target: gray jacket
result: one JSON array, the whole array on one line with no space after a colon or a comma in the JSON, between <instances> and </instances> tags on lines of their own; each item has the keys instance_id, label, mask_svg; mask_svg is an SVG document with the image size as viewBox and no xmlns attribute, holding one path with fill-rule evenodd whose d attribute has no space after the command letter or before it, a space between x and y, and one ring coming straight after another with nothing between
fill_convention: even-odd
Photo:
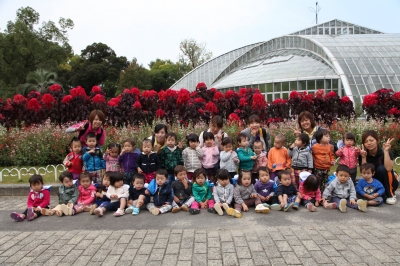
<instances>
[{"instance_id":1,"label":"gray jacket","mask_svg":"<svg viewBox=\"0 0 400 266\"><path fill-rule=\"evenodd\" d=\"M251 185L249 187L245 187L241 185L236 185L236 187L234 189L234 193L235 203L240 204L241 204L245 201L242 200L249 199L250 199L250 195L253 194L257 194L256 190L254 188L253 184L249 184Z\"/></svg>"},{"instance_id":2,"label":"gray jacket","mask_svg":"<svg viewBox=\"0 0 400 266\"><path fill-rule=\"evenodd\" d=\"M235 151L231 152L233 153L222 151L220 153L220 167L221 169L225 169L229 172L236 172L237 168L237 163L236 165L233 159L238 157L237 153Z\"/></svg>"},{"instance_id":3,"label":"gray jacket","mask_svg":"<svg viewBox=\"0 0 400 266\"><path fill-rule=\"evenodd\" d=\"M351 200L355 200L356 198L356 191L353 183L351 179L349 178L346 182L342 184L338 179L339 178L335 178L325 189L322 197L326 199L326 198L330 196L333 197L337 197L343 199L351 198L349 199Z\"/></svg>"},{"instance_id":4,"label":"gray jacket","mask_svg":"<svg viewBox=\"0 0 400 266\"><path fill-rule=\"evenodd\" d=\"M288 152L290 157L292 158L292 168L297 169L313 169L313 161L312 154L308 147L307 146L305 147L300 149L297 147L291 148L290 147Z\"/></svg>"},{"instance_id":5,"label":"gray jacket","mask_svg":"<svg viewBox=\"0 0 400 266\"><path fill-rule=\"evenodd\" d=\"M66 204L70 203L75 204L79 196L79 191L76 185L74 184L69 188L67 188L63 185L62 184L59 188L58 197L59 195L59 204Z\"/></svg>"},{"instance_id":6,"label":"gray jacket","mask_svg":"<svg viewBox=\"0 0 400 266\"><path fill-rule=\"evenodd\" d=\"M199 146L194 150L189 147L185 148L182 153L182 156L184 161L184 165L187 171L189 172L193 172L197 169L202 168L201 161L203 156L203 152L201 148Z\"/></svg>"},{"instance_id":7,"label":"gray jacket","mask_svg":"<svg viewBox=\"0 0 400 266\"><path fill-rule=\"evenodd\" d=\"M229 183L229 184L224 187L217 183L216 187L215 185L214 188L213 195L215 203L219 203L220 202L230 204L232 201L233 197L234 189L233 185Z\"/></svg>"}]
</instances>

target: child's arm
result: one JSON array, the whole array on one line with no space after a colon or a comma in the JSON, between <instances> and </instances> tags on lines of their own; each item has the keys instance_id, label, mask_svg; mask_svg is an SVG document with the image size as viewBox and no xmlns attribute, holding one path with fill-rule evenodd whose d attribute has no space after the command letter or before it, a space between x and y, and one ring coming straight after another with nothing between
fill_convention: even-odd
<instances>
[{"instance_id":1,"label":"child's arm","mask_svg":"<svg viewBox=\"0 0 400 266\"><path fill-rule=\"evenodd\" d=\"M160 159L161 165L161 169L165 169L165 148L163 148L162 150L161 148Z\"/></svg>"},{"instance_id":2,"label":"child's arm","mask_svg":"<svg viewBox=\"0 0 400 266\"><path fill-rule=\"evenodd\" d=\"M179 148L178 147L175 151L177 154L177 159L178 165L184 165L184 162L182 156L182 150Z\"/></svg>"},{"instance_id":3,"label":"child's arm","mask_svg":"<svg viewBox=\"0 0 400 266\"><path fill-rule=\"evenodd\" d=\"M30 207L34 207L33 204L34 206L34 202L31 196L31 194L34 192L30 192L28 195L27 202L27 207L29 208Z\"/></svg>"},{"instance_id":4,"label":"child's arm","mask_svg":"<svg viewBox=\"0 0 400 266\"><path fill-rule=\"evenodd\" d=\"M188 148L185 148L182 153L182 155L184 162L185 167L187 167L187 166L189 159L188 152Z\"/></svg>"},{"instance_id":5,"label":"child's arm","mask_svg":"<svg viewBox=\"0 0 400 266\"><path fill-rule=\"evenodd\" d=\"M235 203L240 204L244 203L244 202L241 195L240 190L240 186L236 186L234 189L234 193L233 193L234 195Z\"/></svg>"},{"instance_id":6,"label":"child's arm","mask_svg":"<svg viewBox=\"0 0 400 266\"><path fill-rule=\"evenodd\" d=\"M161 164L160 159L157 153L153 153L156 155L154 155L156 167L156 170L159 170L161 168Z\"/></svg>"},{"instance_id":7,"label":"child's arm","mask_svg":"<svg viewBox=\"0 0 400 266\"><path fill-rule=\"evenodd\" d=\"M71 168L72 166L72 164L69 159L69 154L68 154L63 161L63 165L67 167L67 168Z\"/></svg>"},{"instance_id":8,"label":"child's arm","mask_svg":"<svg viewBox=\"0 0 400 266\"><path fill-rule=\"evenodd\" d=\"M208 200L212 199L213 198L212 193L212 191L211 186L208 186L207 190L207 194L205 198Z\"/></svg>"},{"instance_id":9,"label":"child's arm","mask_svg":"<svg viewBox=\"0 0 400 266\"><path fill-rule=\"evenodd\" d=\"M317 202L321 201L321 192L319 187L316 192L316 198L315 198Z\"/></svg>"},{"instance_id":10,"label":"child's arm","mask_svg":"<svg viewBox=\"0 0 400 266\"><path fill-rule=\"evenodd\" d=\"M333 166L335 162L334 152L333 154L332 150L329 150L330 161Z\"/></svg>"},{"instance_id":11,"label":"child's arm","mask_svg":"<svg viewBox=\"0 0 400 266\"><path fill-rule=\"evenodd\" d=\"M285 149L285 154L286 160L285 165L284 165L286 169L291 167L292 160L291 159L291 158L288 153L287 149Z\"/></svg>"},{"instance_id":12,"label":"child's arm","mask_svg":"<svg viewBox=\"0 0 400 266\"><path fill-rule=\"evenodd\" d=\"M341 157L345 154L343 152L344 148L343 146L342 148L338 149L335 154L337 155L335 156Z\"/></svg>"},{"instance_id":13,"label":"child's arm","mask_svg":"<svg viewBox=\"0 0 400 266\"><path fill-rule=\"evenodd\" d=\"M106 152L103 156L103 159L107 162L109 160L109 156L107 152L106 150Z\"/></svg>"},{"instance_id":14,"label":"child's arm","mask_svg":"<svg viewBox=\"0 0 400 266\"><path fill-rule=\"evenodd\" d=\"M91 157L87 151L83 154L82 159L84 162L87 162L90 158Z\"/></svg>"},{"instance_id":15,"label":"child's arm","mask_svg":"<svg viewBox=\"0 0 400 266\"><path fill-rule=\"evenodd\" d=\"M261 159L260 166L267 167L267 162L268 164L267 160L267 157L266 156L262 156Z\"/></svg>"},{"instance_id":16,"label":"child's arm","mask_svg":"<svg viewBox=\"0 0 400 266\"><path fill-rule=\"evenodd\" d=\"M330 195L331 196L332 193L334 189L334 184L335 180L333 180L325 189L322 196L323 199L327 199Z\"/></svg>"},{"instance_id":17,"label":"child's arm","mask_svg":"<svg viewBox=\"0 0 400 266\"><path fill-rule=\"evenodd\" d=\"M355 186L356 192L357 194L361 196L365 197L366 193L363 190L363 188L364 184L365 184L363 179L362 179L358 181L356 187Z\"/></svg>"},{"instance_id":18,"label":"child's arm","mask_svg":"<svg viewBox=\"0 0 400 266\"><path fill-rule=\"evenodd\" d=\"M136 162L137 168L138 173L142 173L143 172L141 168L142 162L142 157L140 154L137 158Z\"/></svg>"},{"instance_id":19,"label":"child's arm","mask_svg":"<svg viewBox=\"0 0 400 266\"><path fill-rule=\"evenodd\" d=\"M228 196L226 200L226 203L229 204L232 202L233 197L234 193L234 189L233 185L228 185Z\"/></svg>"},{"instance_id":20,"label":"child's arm","mask_svg":"<svg viewBox=\"0 0 400 266\"><path fill-rule=\"evenodd\" d=\"M382 184L379 180L374 179L374 185L377 187L375 187L377 191L376 193L377 193L381 196L385 193L385 189Z\"/></svg>"},{"instance_id":21,"label":"child's arm","mask_svg":"<svg viewBox=\"0 0 400 266\"><path fill-rule=\"evenodd\" d=\"M229 152L221 151L220 155L220 159L222 162L226 162L230 160L231 156L231 153Z\"/></svg>"},{"instance_id":22,"label":"child's arm","mask_svg":"<svg viewBox=\"0 0 400 266\"><path fill-rule=\"evenodd\" d=\"M192 183L187 181L185 178L183 182L182 180L182 182L185 188L184 191L187 195L191 195L192 193Z\"/></svg>"},{"instance_id":23,"label":"child's arm","mask_svg":"<svg viewBox=\"0 0 400 266\"><path fill-rule=\"evenodd\" d=\"M72 197L69 201L69 203L75 204L76 203L79 196L79 191L77 187L75 185L75 188L74 193Z\"/></svg>"},{"instance_id":24,"label":"child's arm","mask_svg":"<svg viewBox=\"0 0 400 266\"><path fill-rule=\"evenodd\" d=\"M199 159L200 160L201 160L203 156L203 152L201 148L199 147L201 146L197 146L195 150L196 150L196 153Z\"/></svg>"},{"instance_id":25,"label":"child's arm","mask_svg":"<svg viewBox=\"0 0 400 266\"><path fill-rule=\"evenodd\" d=\"M172 203L174 199L174 192L172 188L171 187L171 191L170 192L166 203L170 205L172 205Z\"/></svg>"},{"instance_id":26,"label":"child's arm","mask_svg":"<svg viewBox=\"0 0 400 266\"><path fill-rule=\"evenodd\" d=\"M84 205L91 205L95 200L96 187L95 189L94 185L91 189L91 197L88 199L84 201L83 202Z\"/></svg>"},{"instance_id":27,"label":"child's arm","mask_svg":"<svg viewBox=\"0 0 400 266\"><path fill-rule=\"evenodd\" d=\"M273 158L272 160L273 154L273 149L271 149L268 154L267 163L268 170L269 169L273 169Z\"/></svg>"},{"instance_id":28,"label":"child's arm","mask_svg":"<svg viewBox=\"0 0 400 266\"><path fill-rule=\"evenodd\" d=\"M310 152L306 154L307 158L308 168L310 170L313 170L313 164L314 166L313 162L313 158L311 152Z\"/></svg>"},{"instance_id":29,"label":"child's arm","mask_svg":"<svg viewBox=\"0 0 400 266\"><path fill-rule=\"evenodd\" d=\"M196 202L202 202L202 199L197 190L197 187L193 186L192 187L192 193L194 197Z\"/></svg>"},{"instance_id":30,"label":"child's arm","mask_svg":"<svg viewBox=\"0 0 400 266\"><path fill-rule=\"evenodd\" d=\"M43 189L41 192L43 193L43 199L41 203L38 207L43 208L45 208L49 206L50 204L50 193L47 189Z\"/></svg>"},{"instance_id":31,"label":"child's arm","mask_svg":"<svg viewBox=\"0 0 400 266\"><path fill-rule=\"evenodd\" d=\"M212 154L213 156L218 157L219 155L219 150L217 146L214 146L212 151L213 153Z\"/></svg>"},{"instance_id":32,"label":"child's arm","mask_svg":"<svg viewBox=\"0 0 400 266\"><path fill-rule=\"evenodd\" d=\"M238 157L241 162L245 162L252 161L251 156L243 149L239 149L237 153L238 155Z\"/></svg>"},{"instance_id":33,"label":"child's arm","mask_svg":"<svg viewBox=\"0 0 400 266\"><path fill-rule=\"evenodd\" d=\"M118 158L118 162L121 163L123 163L125 161L126 153L122 153L124 152L122 151Z\"/></svg>"},{"instance_id":34,"label":"child's arm","mask_svg":"<svg viewBox=\"0 0 400 266\"><path fill-rule=\"evenodd\" d=\"M302 199L307 200L308 200L310 199L311 198L305 195L304 194L304 189L303 182L301 182L299 186L299 191L302 196Z\"/></svg>"},{"instance_id":35,"label":"child's arm","mask_svg":"<svg viewBox=\"0 0 400 266\"><path fill-rule=\"evenodd\" d=\"M215 204L220 203L220 200L216 189L215 188L213 192L213 196L215 203Z\"/></svg>"}]
</instances>

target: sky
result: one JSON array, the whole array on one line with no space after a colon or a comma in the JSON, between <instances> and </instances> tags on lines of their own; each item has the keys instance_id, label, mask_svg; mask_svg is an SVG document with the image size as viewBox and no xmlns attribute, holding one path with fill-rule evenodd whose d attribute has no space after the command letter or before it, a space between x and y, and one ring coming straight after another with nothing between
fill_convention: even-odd
<instances>
[{"instance_id":1,"label":"sky","mask_svg":"<svg viewBox=\"0 0 400 266\"><path fill-rule=\"evenodd\" d=\"M179 54L179 44L183 39L192 38L201 43L205 43L208 50L212 52L215 57L246 45L264 41L300 30L315 25L315 13L310 12L309 7L315 8L315 0L279 0L274 1L266 0L205 0L201 1L189 0L131 0L127 1L117 0L112 1L106 0L56 0L0 0L0 30L4 31L8 20L15 20L17 8L29 6L36 10L40 15L41 22L51 20L57 23L60 17L73 19L75 25L73 29L68 32L69 42L73 49L75 54L79 54L87 46L97 42L105 43L114 50L118 56L125 56L129 60L135 58L146 67L157 58L177 61ZM321 9L318 16L318 23L338 19L388 33L400 33L400 0L373 1L369 0L318 0Z\"/></svg>"}]
</instances>

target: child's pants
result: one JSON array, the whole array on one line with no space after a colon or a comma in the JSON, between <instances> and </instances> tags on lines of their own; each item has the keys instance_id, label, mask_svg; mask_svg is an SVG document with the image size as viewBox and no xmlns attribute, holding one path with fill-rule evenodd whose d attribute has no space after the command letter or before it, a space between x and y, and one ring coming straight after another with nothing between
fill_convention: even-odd
<instances>
[{"instance_id":1,"label":"child's pants","mask_svg":"<svg viewBox=\"0 0 400 266\"><path fill-rule=\"evenodd\" d=\"M358 209L358 207L357 203L353 205L351 204L350 203L350 199L348 198L345 200L347 201L346 206L354 209ZM331 202L335 202L337 204L337 208L339 208L339 206L341 198L337 197L332 197L331 200Z\"/></svg>"},{"instance_id":2,"label":"child's pants","mask_svg":"<svg viewBox=\"0 0 400 266\"><path fill-rule=\"evenodd\" d=\"M42 215L40 210L38 211L33 211L37 216L37 218L41 216ZM26 209L22 214L26 215L25 216L26 218L27 214L28 209Z\"/></svg>"},{"instance_id":3,"label":"child's pants","mask_svg":"<svg viewBox=\"0 0 400 266\"><path fill-rule=\"evenodd\" d=\"M131 186L133 181L133 176L137 173L133 172L125 172L124 175L123 180L124 178L124 184L126 184L130 186Z\"/></svg>"},{"instance_id":4,"label":"child's pants","mask_svg":"<svg viewBox=\"0 0 400 266\"><path fill-rule=\"evenodd\" d=\"M296 169L291 168L291 181L294 186L295 184L296 189L299 189L299 174L304 170Z\"/></svg>"},{"instance_id":5,"label":"child's pants","mask_svg":"<svg viewBox=\"0 0 400 266\"><path fill-rule=\"evenodd\" d=\"M316 199L314 198L312 198L309 200L302 199L301 201L303 204L303 205L307 207L307 204L311 203L311 204L315 205Z\"/></svg>"},{"instance_id":6,"label":"child's pants","mask_svg":"<svg viewBox=\"0 0 400 266\"><path fill-rule=\"evenodd\" d=\"M105 206L101 206L103 207L107 210L105 211L117 211L120 207L120 199L117 199L119 200L115 202L111 202Z\"/></svg>"},{"instance_id":7,"label":"child's pants","mask_svg":"<svg viewBox=\"0 0 400 266\"><path fill-rule=\"evenodd\" d=\"M317 178L317 179L319 182L319 187L322 194L325 189L326 187L327 186L329 173L329 169L327 170L322 169L314 168L314 173Z\"/></svg>"},{"instance_id":8,"label":"child's pants","mask_svg":"<svg viewBox=\"0 0 400 266\"><path fill-rule=\"evenodd\" d=\"M262 203L261 202L261 201L259 197L255 197L257 198L253 198L245 199L243 200L245 204L249 207L251 207L255 206ZM235 203L235 205L234 205L236 210L241 211L242 211L242 204Z\"/></svg>"},{"instance_id":9,"label":"child's pants","mask_svg":"<svg viewBox=\"0 0 400 266\"><path fill-rule=\"evenodd\" d=\"M102 170L98 170L94 171L88 171L93 183L96 184L98 184L100 187L102 184Z\"/></svg>"},{"instance_id":10,"label":"child's pants","mask_svg":"<svg viewBox=\"0 0 400 266\"><path fill-rule=\"evenodd\" d=\"M199 202L195 201L194 200L191 206L191 208L196 209L200 209L200 207L201 207ZM211 199L210 201L209 199L207 205L209 205L205 207L209 208L213 208L215 203L214 200Z\"/></svg>"},{"instance_id":11,"label":"child's pants","mask_svg":"<svg viewBox=\"0 0 400 266\"><path fill-rule=\"evenodd\" d=\"M172 208L172 206L168 204L168 205L159 206L155 206L154 203L148 203L146 206L146 207L150 212L150 209L154 207L159 209L161 214L165 213L171 210Z\"/></svg>"},{"instance_id":12,"label":"child's pants","mask_svg":"<svg viewBox=\"0 0 400 266\"><path fill-rule=\"evenodd\" d=\"M189 206L187 207L191 207L193 203L195 200L193 196L191 196L186 200L181 201L178 203L177 204L174 200L173 203L173 207L178 206L178 207L184 205Z\"/></svg>"},{"instance_id":13,"label":"child's pants","mask_svg":"<svg viewBox=\"0 0 400 266\"><path fill-rule=\"evenodd\" d=\"M155 172L146 173L142 172L142 173L145 177L145 183L149 184L155 177Z\"/></svg>"}]
</instances>

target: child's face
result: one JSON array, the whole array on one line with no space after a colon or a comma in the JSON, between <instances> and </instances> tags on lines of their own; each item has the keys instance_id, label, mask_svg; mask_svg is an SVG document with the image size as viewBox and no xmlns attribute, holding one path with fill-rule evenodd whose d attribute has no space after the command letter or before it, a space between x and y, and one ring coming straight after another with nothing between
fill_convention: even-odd
<instances>
[{"instance_id":1,"label":"child's face","mask_svg":"<svg viewBox=\"0 0 400 266\"><path fill-rule=\"evenodd\" d=\"M110 186L110 178L107 176L103 176L103 178L102 182L103 186L108 187Z\"/></svg>"},{"instance_id":2,"label":"child's face","mask_svg":"<svg viewBox=\"0 0 400 266\"><path fill-rule=\"evenodd\" d=\"M247 137L245 138L241 138L241 139L240 143L237 143L241 146L240 147L244 148L248 147L249 143L249 141Z\"/></svg>"},{"instance_id":3,"label":"child's face","mask_svg":"<svg viewBox=\"0 0 400 266\"><path fill-rule=\"evenodd\" d=\"M72 151L76 154L77 154L81 153L82 149L82 145L80 141L73 141L71 147L72 145Z\"/></svg>"},{"instance_id":4,"label":"child's face","mask_svg":"<svg viewBox=\"0 0 400 266\"><path fill-rule=\"evenodd\" d=\"M372 169L366 169L368 170L363 169L361 173L362 173L362 177L368 182L372 180L374 174L375 173L370 170Z\"/></svg>"},{"instance_id":5,"label":"child's face","mask_svg":"<svg viewBox=\"0 0 400 266\"><path fill-rule=\"evenodd\" d=\"M41 182L38 182L31 184L31 189L35 192L39 192L42 190L43 184Z\"/></svg>"},{"instance_id":6,"label":"child's face","mask_svg":"<svg viewBox=\"0 0 400 266\"><path fill-rule=\"evenodd\" d=\"M281 176L280 183L284 186L289 186L291 184L291 180L290 175L285 174Z\"/></svg>"},{"instance_id":7,"label":"child's face","mask_svg":"<svg viewBox=\"0 0 400 266\"><path fill-rule=\"evenodd\" d=\"M214 139L209 139L205 140L205 146L210 147L212 147L214 145L215 141Z\"/></svg>"},{"instance_id":8,"label":"child's face","mask_svg":"<svg viewBox=\"0 0 400 266\"><path fill-rule=\"evenodd\" d=\"M262 154L261 153L263 149L263 147L262 143L258 142L253 145L253 150L256 155Z\"/></svg>"},{"instance_id":9,"label":"child's face","mask_svg":"<svg viewBox=\"0 0 400 266\"><path fill-rule=\"evenodd\" d=\"M181 181L185 179L186 179L187 173L186 175L186 171L182 171L178 173L177 174L176 176L179 181Z\"/></svg>"},{"instance_id":10,"label":"child's face","mask_svg":"<svg viewBox=\"0 0 400 266\"><path fill-rule=\"evenodd\" d=\"M110 157L115 158L117 158L119 154L119 149L116 147L114 147L110 149L110 154L109 152Z\"/></svg>"},{"instance_id":11,"label":"child's face","mask_svg":"<svg viewBox=\"0 0 400 266\"><path fill-rule=\"evenodd\" d=\"M268 172L260 170L259 173L259 180L263 183L268 183L270 179L270 176Z\"/></svg>"},{"instance_id":12,"label":"child's face","mask_svg":"<svg viewBox=\"0 0 400 266\"><path fill-rule=\"evenodd\" d=\"M299 148L303 148L306 144L304 144L300 138L296 138L295 142L295 146Z\"/></svg>"},{"instance_id":13,"label":"child's face","mask_svg":"<svg viewBox=\"0 0 400 266\"><path fill-rule=\"evenodd\" d=\"M340 183L343 184L347 182L350 176L350 174L344 171L340 171L336 173L336 175Z\"/></svg>"},{"instance_id":14,"label":"child's face","mask_svg":"<svg viewBox=\"0 0 400 266\"><path fill-rule=\"evenodd\" d=\"M119 180L115 182L114 185L115 188L119 188L123 186L123 180Z\"/></svg>"},{"instance_id":15,"label":"child's face","mask_svg":"<svg viewBox=\"0 0 400 266\"><path fill-rule=\"evenodd\" d=\"M79 180L81 181L79 181L81 186L86 189L87 188L90 186L91 182L91 181L90 177L84 177Z\"/></svg>"},{"instance_id":16,"label":"child's face","mask_svg":"<svg viewBox=\"0 0 400 266\"><path fill-rule=\"evenodd\" d=\"M124 144L124 148L125 152L129 153L133 151L134 147L130 142L125 142Z\"/></svg>"},{"instance_id":17,"label":"child's face","mask_svg":"<svg viewBox=\"0 0 400 266\"><path fill-rule=\"evenodd\" d=\"M354 146L354 140L350 139L345 139L345 145L346 147L350 147Z\"/></svg>"},{"instance_id":18,"label":"child's face","mask_svg":"<svg viewBox=\"0 0 400 266\"><path fill-rule=\"evenodd\" d=\"M68 188L72 187L73 183L73 180L66 177L65 176L62 182L62 183L64 186L64 187Z\"/></svg>"},{"instance_id":19,"label":"child's face","mask_svg":"<svg viewBox=\"0 0 400 266\"><path fill-rule=\"evenodd\" d=\"M196 183L199 185L204 185L205 181L205 176L202 174L200 174L200 175L196 177Z\"/></svg>"},{"instance_id":20,"label":"child's face","mask_svg":"<svg viewBox=\"0 0 400 266\"><path fill-rule=\"evenodd\" d=\"M96 138L88 138L86 141L87 146L90 148L95 148L97 143L97 142Z\"/></svg>"},{"instance_id":21,"label":"child's face","mask_svg":"<svg viewBox=\"0 0 400 266\"><path fill-rule=\"evenodd\" d=\"M136 190L141 190L144 186L144 181L142 179L138 178L136 178L135 180L134 178L133 185L134 186Z\"/></svg>"},{"instance_id":22,"label":"child's face","mask_svg":"<svg viewBox=\"0 0 400 266\"><path fill-rule=\"evenodd\" d=\"M218 179L218 183L223 187L225 187L230 183L229 180L230 179L226 179L224 180Z\"/></svg>"},{"instance_id":23,"label":"child's face","mask_svg":"<svg viewBox=\"0 0 400 266\"><path fill-rule=\"evenodd\" d=\"M229 152L232 151L233 147L232 143L229 143L224 146L223 147L225 152Z\"/></svg>"},{"instance_id":24,"label":"child's face","mask_svg":"<svg viewBox=\"0 0 400 266\"><path fill-rule=\"evenodd\" d=\"M249 173L244 173L242 177L242 182L241 180L242 185L246 187L250 186L251 182L251 174Z\"/></svg>"},{"instance_id":25,"label":"child's face","mask_svg":"<svg viewBox=\"0 0 400 266\"><path fill-rule=\"evenodd\" d=\"M165 175L161 175L157 174L156 177L156 183L159 187L160 186L164 185L167 181L167 177Z\"/></svg>"},{"instance_id":26,"label":"child's face","mask_svg":"<svg viewBox=\"0 0 400 266\"><path fill-rule=\"evenodd\" d=\"M147 153L147 155L151 153L152 149L152 147L151 143L146 142L145 143L144 142L142 146L142 150L146 155Z\"/></svg>"},{"instance_id":27,"label":"child's face","mask_svg":"<svg viewBox=\"0 0 400 266\"><path fill-rule=\"evenodd\" d=\"M214 134L212 135L217 135L218 133L221 129L222 128L220 128L215 124L210 124L210 132Z\"/></svg>"},{"instance_id":28,"label":"child's face","mask_svg":"<svg viewBox=\"0 0 400 266\"><path fill-rule=\"evenodd\" d=\"M277 150L278 149L282 148L284 144L282 140L280 139L275 139L274 142L274 146Z\"/></svg>"},{"instance_id":29,"label":"child's face","mask_svg":"<svg viewBox=\"0 0 400 266\"><path fill-rule=\"evenodd\" d=\"M321 144L328 144L330 141L330 135L328 134L324 135L323 135L322 139L320 141Z\"/></svg>"},{"instance_id":30,"label":"child's face","mask_svg":"<svg viewBox=\"0 0 400 266\"><path fill-rule=\"evenodd\" d=\"M192 149L196 149L196 148L199 144L199 142L193 141L189 141L189 147Z\"/></svg>"},{"instance_id":31,"label":"child's face","mask_svg":"<svg viewBox=\"0 0 400 266\"><path fill-rule=\"evenodd\" d=\"M167 138L166 142L168 147L173 148L176 144L176 139L173 137L171 136Z\"/></svg>"}]
</instances>

